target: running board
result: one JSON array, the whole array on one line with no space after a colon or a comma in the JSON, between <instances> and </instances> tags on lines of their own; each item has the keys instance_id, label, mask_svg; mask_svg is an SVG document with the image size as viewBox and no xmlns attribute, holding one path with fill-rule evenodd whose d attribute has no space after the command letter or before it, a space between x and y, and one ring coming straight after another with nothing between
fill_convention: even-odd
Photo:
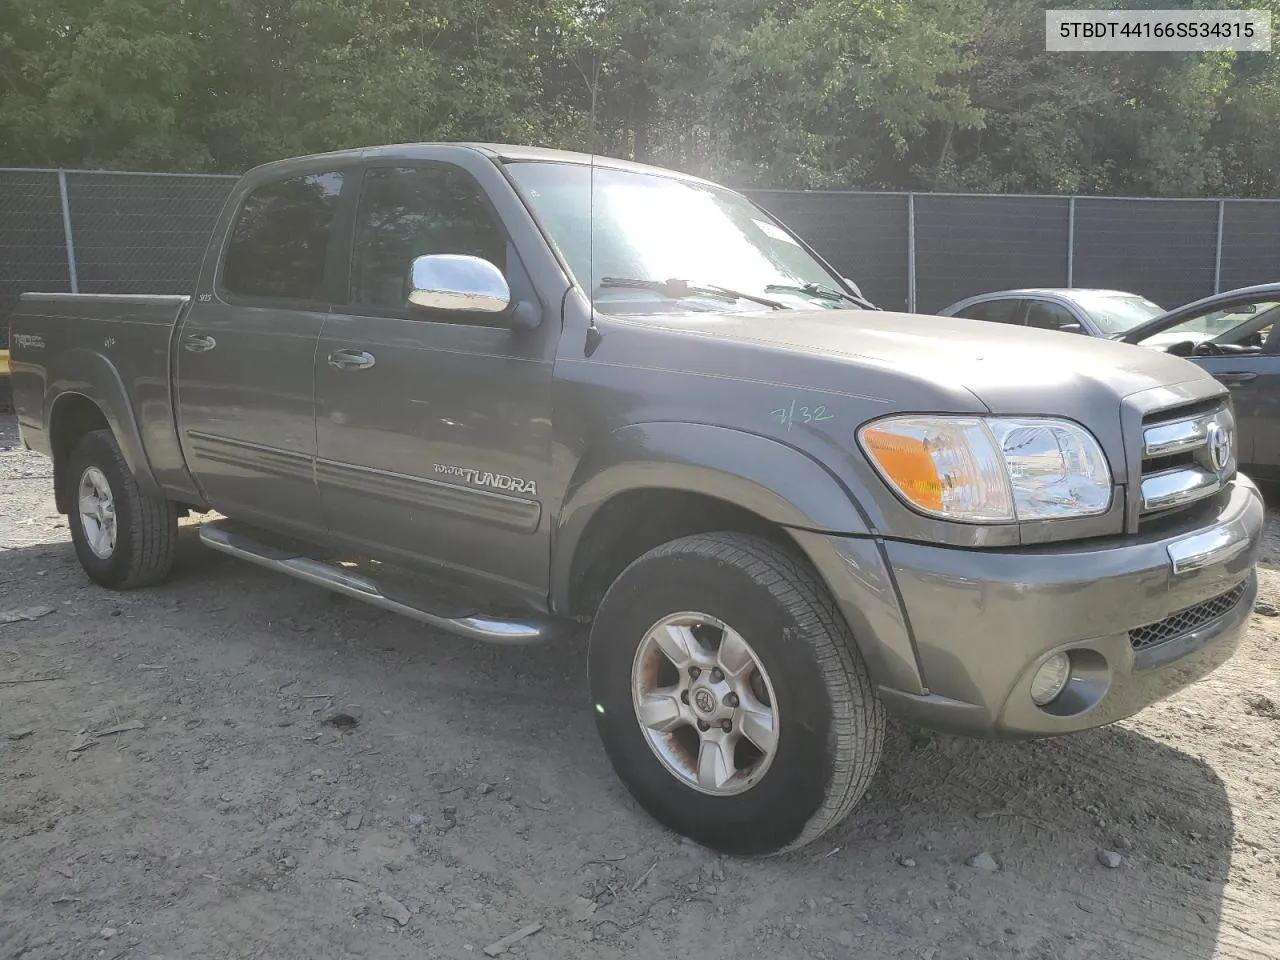
<instances>
[{"instance_id":1,"label":"running board","mask_svg":"<svg viewBox=\"0 0 1280 960\"><path fill-rule=\"evenodd\" d=\"M200 540L210 548L290 576L366 602L374 606L394 612L447 632L479 641L510 645L521 645L542 642L555 634L554 622L549 620L522 620L491 617L475 614L458 617L445 616L387 597L374 581L328 563L262 543L236 530L227 529L220 520L204 523L200 530Z\"/></svg>"}]
</instances>

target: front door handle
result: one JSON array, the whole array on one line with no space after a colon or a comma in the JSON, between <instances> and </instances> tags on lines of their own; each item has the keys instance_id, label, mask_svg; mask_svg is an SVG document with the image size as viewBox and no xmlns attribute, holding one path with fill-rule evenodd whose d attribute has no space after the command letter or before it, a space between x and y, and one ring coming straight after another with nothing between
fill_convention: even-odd
<instances>
[{"instance_id":1,"label":"front door handle","mask_svg":"<svg viewBox=\"0 0 1280 960\"><path fill-rule=\"evenodd\" d=\"M330 366L340 370L355 370L364 369L374 366L375 358L367 352L350 350L338 350L329 354L327 359Z\"/></svg>"},{"instance_id":2,"label":"front door handle","mask_svg":"<svg viewBox=\"0 0 1280 960\"><path fill-rule=\"evenodd\" d=\"M1254 380L1259 375L1255 372L1227 372L1213 375L1221 382L1226 385L1231 386Z\"/></svg>"},{"instance_id":3,"label":"front door handle","mask_svg":"<svg viewBox=\"0 0 1280 960\"><path fill-rule=\"evenodd\" d=\"M190 335L184 341L183 346L187 351L195 353L203 353L212 350L216 347L216 341L212 336L198 335Z\"/></svg>"}]
</instances>

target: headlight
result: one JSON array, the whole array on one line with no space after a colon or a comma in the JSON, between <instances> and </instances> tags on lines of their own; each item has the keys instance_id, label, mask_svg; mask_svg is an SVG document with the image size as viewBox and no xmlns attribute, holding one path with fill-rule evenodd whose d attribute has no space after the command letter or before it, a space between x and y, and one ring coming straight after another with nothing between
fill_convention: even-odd
<instances>
[{"instance_id":1,"label":"headlight","mask_svg":"<svg viewBox=\"0 0 1280 960\"><path fill-rule=\"evenodd\" d=\"M1086 429L1070 421L1048 418L1006 418L927 416L890 416L864 425L858 432L858 441L883 479L914 508L929 515L960 522L987 523L1086 517L1108 512L1112 494L1110 469L1098 442Z\"/></svg>"}]
</instances>

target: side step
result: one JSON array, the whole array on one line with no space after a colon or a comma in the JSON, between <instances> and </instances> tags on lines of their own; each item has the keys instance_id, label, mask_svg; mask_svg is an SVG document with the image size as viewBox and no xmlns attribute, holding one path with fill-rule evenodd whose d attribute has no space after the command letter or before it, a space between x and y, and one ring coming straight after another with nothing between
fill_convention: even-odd
<instances>
[{"instance_id":1,"label":"side step","mask_svg":"<svg viewBox=\"0 0 1280 960\"><path fill-rule=\"evenodd\" d=\"M553 620L509 619L472 614L464 616L445 616L386 596L375 581L330 564L261 542L232 527L227 521L210 521L200 528L200 540L210 548L251 562L267 568L332 590L413 619L450 633L480 641L510 645L520 645L543 642L556 634L556 624Z\"/></svg>"}]
</instances>

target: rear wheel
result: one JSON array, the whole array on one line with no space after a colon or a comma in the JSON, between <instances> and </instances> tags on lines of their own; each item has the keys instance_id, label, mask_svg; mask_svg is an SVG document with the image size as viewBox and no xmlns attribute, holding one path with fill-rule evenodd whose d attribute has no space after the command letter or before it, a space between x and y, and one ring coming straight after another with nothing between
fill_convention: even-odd
<instances>
[{"instance_id":1,"label":"rear wheel","mask_svg":"<svg viewBox=\"0 0 1280 960\"><path fill-rule=\"evenodd\" d=\"M885 725L884 715L848 629L820 580L791 554L765 541L735 533L687 537L655 548L628 567L606 593L592 629L588 666L598 728L614 769L641 805L661 823L712 848L735 854L774 854L810 843L844 818L864 793L878 765Z\"/></svg>"},{"instance_id":2,"label":"rear wheel","mask_svg":"<svg viewBox=\"0 0 1280 960\"><path fill-rule=\"evenodd\" d=\"M70 485L70 529L78 559L90 578L100 585L116 589L126 589L154 584L164 579L171 570L176 553L177 533L177 507L169 500L144 493L137 484L112 433L106 429L86 433L72 450L64 482Z\"/></svg>"}]
</instances>

